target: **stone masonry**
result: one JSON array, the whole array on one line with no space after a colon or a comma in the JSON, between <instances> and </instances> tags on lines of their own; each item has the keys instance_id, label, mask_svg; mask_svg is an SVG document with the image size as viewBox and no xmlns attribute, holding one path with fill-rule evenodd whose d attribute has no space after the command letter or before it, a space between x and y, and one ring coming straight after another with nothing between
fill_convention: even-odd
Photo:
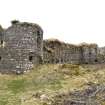
<instances>
[{"instance_id":1,"label":"stone masonry","mask_svg":"<svg viewBox=\"0 0 105 105\"><path fill-rule=\"evenodd\" d=\"M75 45L62 42L58 41L60 40L54 39L50 39L48 40L44 40L43 45L43 59L44 63L63 63L78 64L83 64L96 63L98 62L97 55L97 50L98 46L95 44L89 44L83 43L79 45Z\"/></svg>"},{"instance_id":2,"label":"stone masonry","mask_svg":"<svg viewBox=\"0 0 105 105\"><path fill-rule=\"evenodd\" d=\"M24 23L17 21L12 21L12 26L2 31L0 36L1 40L0 49L0 71L2 72L6 72L6 73L10 72L14 72L19 73L24 71L27 70L31 69L34 65L34 64L38 64L42 62L43 50L42 52L43 44L43 32L40 26L36 24L29 23L23 22Z\"/></svg>"},{"instance_id":3,"label":"stone masonry","mask_svg":"<svg viewBox=\"0 0 105 105\"><path fill-rule=\"evenodd\" d=\"M43 63L64 63L77 64L81 64L98 63L99 57L97 56L99 51L97 50L99 49L97 45L98 44L88 44L84 43L79 45L75 45L62 42L56 39L53 39L43 40L43 31L41 27L37 24L24 22L20 22L15 20L16 21L12 21L12 25L6 29L3 29L0 25L0 72L5 73L13 72L18 73L22 73L33 68L34 66L35 65Z\"/></svg>"}]
</instances>

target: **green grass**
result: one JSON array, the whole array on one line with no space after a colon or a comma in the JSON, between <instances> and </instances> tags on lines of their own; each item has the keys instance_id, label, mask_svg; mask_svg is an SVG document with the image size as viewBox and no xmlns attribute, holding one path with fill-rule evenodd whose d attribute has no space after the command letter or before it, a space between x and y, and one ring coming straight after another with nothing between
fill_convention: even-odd
<instances>
[{"instance_id":1,"label":"green grass","mask_svg":"<svg viewBox=\"0 0 105 105\"><path fill-rule=\"evenodd\" d=\"M1 105L5 105L9 103L8 102L6 98L1 97L0 102Z\"/></svg>"},{"instance_id":2,"label":"green grass","mask_svg":"<svg viewBox=\"0 0 105 105\"><path fill-rule=\"evenodd\" d=\"M17 80L13 80L7 84L8 90L12 91L15 95L16 94L20 92L23 92L25 89L25 80L24 79L21 79Z\"/></svg>"},{"instance_id":3,"label":"green grass","mask_svg":"<svg viewBox=\"0 0 105 105\"><path fill-rule=\"evenodd\" d=\"M48 105L52 99L53 95L54 97L55 95L63 92L66 93L70 91L75 91L73 90L78 89L80 90L85 88L88 86L86 85L88 82L101 83L105 83L105 70L100 70L94 71L88 68L84 68L83 66L77 65L71 65L67 64L61 65L53 65L50 64L46 65L41 65L37 67L36 67L28 73L26 73L22 75L0 75L0 105ZM47 100L41 100L41 95L45 94L49 99Z\"/></svg>"}]
</instances>

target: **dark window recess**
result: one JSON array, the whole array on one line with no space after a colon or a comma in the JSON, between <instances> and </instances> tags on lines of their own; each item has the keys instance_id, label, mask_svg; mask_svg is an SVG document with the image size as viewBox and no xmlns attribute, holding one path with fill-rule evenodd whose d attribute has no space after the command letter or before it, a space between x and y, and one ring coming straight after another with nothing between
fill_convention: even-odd
<instances>
[{"instance_id":1,"label":"dark window recess","mask_svg":"<svg viewBox=\"0 0 105 105\"><path fill-rule=\"evenodd\" d=\"M1 46L3 44L3 40L1 40Z\"/></svg>"},{"instance_id":2,"label":"dark window recess","mask_svg":"<svg viewBox=\"0 0 105 105\"><path fill-rule=\"evenodd\" d=\"M0 55L0 61L2 59Z\"/></svg>"},{"instance_id":3,"label":"dark window recess","mask_svg":"<svg viewBox=\"0 0 105 105\"><path fill-rule=\"evenodd\" d=\"M40 31L37 31L37 36L38 34L37 39L37 43L40 43Z\"/></svg>"},{"instance_id":4,"label":"dark window recess","mask_svg":"<svg viewBox=\"0 0 105 105\"><path fill-rule=\"evenodd\" d=\"M96 60L95 58L95 62L98 62L97 58Z\"/></svg>"},{"instance_id":5,"label":"dark window recess","mask_svg":"<svg viewBox=\"0 0 105 105\"><path fill-rule=\"evenodd\" d=\"M89 55L91 55L91 52L89 52Z\"/></svg>"},{"instance_id":6,"label":"dark window recess","mask_svg":"<svg viewBox=\"0 0 105 105\"><path fill-rule=\"evenodd\" d=\"M85 62L85 64L90 64L87 62Z\"/></svg>"},{"instance_id":7,"label":"dark window recess","mask_svg":"<svg viewBox=\"0 0 105 105\"><path fill-rule=\"evenodd\" d=\"M33 58L33 56L29 56L29 61L32 62Z\"/></svg>"},{"instance_id":8,"label":"dark window recess","mask_svg":"<svg viewBox=\"0 0 105 105\"><path fill-rule=\"evenodd\" d=\"M37 35L40 35L40 31L37 31Z\"/></svg>"}]
</instances>

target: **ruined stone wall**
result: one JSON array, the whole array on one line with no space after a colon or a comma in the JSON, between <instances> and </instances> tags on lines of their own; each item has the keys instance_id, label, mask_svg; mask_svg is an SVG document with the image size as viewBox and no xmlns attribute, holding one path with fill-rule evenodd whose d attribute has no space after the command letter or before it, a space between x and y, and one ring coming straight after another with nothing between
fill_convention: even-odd
<instances>
[{"instance_id":1,"label":"ruined stone wall","mask_svg":"<svg viewBox=\"0 0 105 105\"><path fill-rule=\"evenodd\" d=\"M97 57L97 53L98 49L97 50L98 46L95 44L83 44L82 46L81 44L82 50L82 54L83 58L82 56L82 62L87 64L90 63L97 63L98 61Z\"/></svg>"},{"instance_id":2,"label":"ruined stone wall","mask_svg":"<svg viewBox=\"0 0 105 105\"><path fill-rule=\"evenodd\" d=\"M105 63L105 47L99 47L98 50L98 55L97 53L98 58L98 62L101 63Z\"/></svg>"},{"instance_id":3,"label":"ruined stone wall","mask_svg":"<svg viewBox=\"0 0 105 105\"><path fill-rule=\"evenodd\" d=\"M81 62L81 48L78 46L70 44L67 44L64 48L64 59L63 57L64 61L65 62L75 64L80 64ZM65 60L65 58L66 58L66 59Z\"/></svg>"},{"instance_id":4,"label":"ruined stone wall","mask_svg":"<svg viewBox=\"0 0 105 105\"><path fill-rule=\"evenodd\" d=\"M45 64L46 63L77 63L77 64L81 62L80 58L81 56L81 52L80 54L81 50L78 46L76 46L72 45L61 42L58 40L54 39L52 40L44 40L44 47L43 52L44 56L43 54L44 60L43 58Z\"/></svg>"},{"instance_id":5,"label":"ruined stone wall","mask_svg":"<svg viewBox=\"0 0 105 105\"><path fill-rule=\"evenodd\" d=\"M4 46L1 47L0 52L1 61L0 62L0 71L6 72L10 71L8 72L23 72L23 70L27 70L32 68L35 65L33 64L37 64L41 62L43 53L42 51L43 45L43 32L41 28L38 25L29 23L22 23L18 22L14 24L8 28L9 29L4 30L3 35L3 42Z\"/></svg>"},{"instance_id":6,"label":"ruined stone wall","mask_svg":"<svg viewBox=\"0 0 105 105\"><path fill-rule=\"evenodd\" d=\"M1 45L3 41L3 29L1 25L0 28L0 48L1 46Z\"/></svg>"},{"instance_id":7,"label":"ruined stone wall","mask_svg":"<svg viewBox=\"0 0 105 105\"><path fill-rule=\"evenodd\" d=\"M69 63L74 64L89 63L93 63L97 62L97 45L95 44L89 44L77 45L79 46L75 45L69 44L62 42L58 41L60 40L55 39L51 40L52 39L48 40L44 40L43 55L44 53L43 57L44 57L43 61L44 59L44 63Z\"/></svg>"},{"instance_id":8,"label":"ruined stone wall","mask_svg":"<svg viewBox=\"0 0 105 105\"><path fill-rule=\"evenodd\" d=\"M73 63L77 64L81 62L80 57L81 59L81 49L77 46L64 43L59 41L59 40L54 39L52 40L44 40L44 47L43 52L44 56L43 54L44 60L43 58L44 62L45 63Z\"/></svg>"},{"instance_id":9,"label":"ruined stone wall","mask_svg":"<svg viewBox=\"0 0 105 105\"><path fill-rule=\"evenodd\" d=\"M46 63L64 63L77 64L81 64L86 63L84 64L92 63L96 63L100 61L102 61L103 60L98 58L101 58L96 56L99 55L98 46L95 44L86 44L75 45L62 42L56 39L43 40L43 31L39 25L31 23L22 22L16 21L12 21L12 26L4 30L1 26L0 29L0 72L22 72L26 70L31 69L35 64ZM105 58L102 57L104 60L105 62ZM103 51L101 50L100 50L101 52Z\"/></svg>"}]
</instances>

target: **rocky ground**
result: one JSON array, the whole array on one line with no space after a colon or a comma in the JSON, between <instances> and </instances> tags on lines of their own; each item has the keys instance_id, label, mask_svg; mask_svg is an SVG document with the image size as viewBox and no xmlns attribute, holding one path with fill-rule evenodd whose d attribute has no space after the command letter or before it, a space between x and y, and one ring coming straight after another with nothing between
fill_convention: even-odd
<instances>
[{"instance_id":1,"label":"rocky ground","mask_svg":"<svg viewBox=\"0 0 105 105\"><path fill-rule=\"evenodd\" d=\"M80 91L75 91L71 93L65 94L60 94L56 96L55 97L55 101L51 104L54 105L105 105L105 85L101 85L89 84L90 85L87 89Z\"/></svg>"}]
</instances>

